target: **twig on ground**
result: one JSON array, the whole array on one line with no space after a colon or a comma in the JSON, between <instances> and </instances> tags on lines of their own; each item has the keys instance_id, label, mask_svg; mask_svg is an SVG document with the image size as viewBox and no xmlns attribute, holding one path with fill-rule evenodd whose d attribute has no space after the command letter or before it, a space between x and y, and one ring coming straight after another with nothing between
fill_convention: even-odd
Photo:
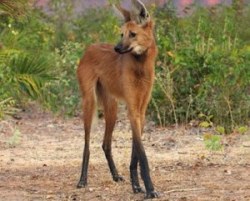
<instances>
[{"instance_id":1,"label":"twig on ground","mask_svg":"<svg viewBox=\"0 0 250 201\"><path fill-rule=\"evenodd\" d=\"M185 192L194 191L198 191L207 190L204 188L194 188L190 189L174 189L164 192L165 194L177 192Z\"/></svg>"}]
</instances>

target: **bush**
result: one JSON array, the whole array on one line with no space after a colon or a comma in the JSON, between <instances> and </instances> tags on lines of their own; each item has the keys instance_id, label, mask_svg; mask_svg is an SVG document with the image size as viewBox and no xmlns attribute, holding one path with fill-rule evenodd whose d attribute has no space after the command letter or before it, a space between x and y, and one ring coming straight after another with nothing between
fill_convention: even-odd
<instances>
[{"instance_id":1,"label":"bush","mask_svg":"<svg viewBox=\"0 0 250 201\"><path fill-rule=\"evenodd\" d=\"M250 22L249 7L239 16L235 10L231 7L217 7L212 10L204 8L196 8L194 12L184 18L177 18L176 14L167 6L156 11L157 24L157 33L159 48L159 60L156 67L157 77L153 94L153 100L150 108L151 114L161 125L165 125L173 123L186 123L193 119L196 119L200 113L214 116L213 121L217 124L225 126L229 131L238 124L243 123L247 123L250 110L249 92L250 80L249 81L250 73L248 69L250 63L249 50L249 43L242 33L250 32L250 28L246 28L245 24Z\"/></svg>"},{"instance_id":2,"label":"bush","mask_svg":"<svg viewBox=\"0 0 250 201\"><path fill-rule=\"evenodd\" d=\"M57 72L58 72L56 81L48 83L44 91L44 97L46 98L44 102L48 108L54 112L64 115L69 115L71 116L76 114L79 109L79 105L80 101L79 96L80 94L78 90L78 85L76 77L76 68L79 62L79 60L82 55L83 49L83 44L76 42L65 42L62 46L60 50L58 49L55 50L55 57L56 63L54 67Z\"/></svg>"},{"instance_id":3,"label":"bush","mask_svg":"<svg viewBox=\"0 0 250 201\"><path fill-rule=\"evenodd\" d=\"M1 20L0 27L0 84L0 115L2 118L5 114L12 113L14 107L20 107L25 106L29 99L41 101L45 98L44 97L42 92L46 84L54 80L54 76L53 67L55 63L53 57L49 52L51 48L50 44L53 39L53 30L50 24L42 20L40 13L35 10L33 11L29 11L27 17L18 20L8 16L0 16Z\"/></svg>"}]
</instances>

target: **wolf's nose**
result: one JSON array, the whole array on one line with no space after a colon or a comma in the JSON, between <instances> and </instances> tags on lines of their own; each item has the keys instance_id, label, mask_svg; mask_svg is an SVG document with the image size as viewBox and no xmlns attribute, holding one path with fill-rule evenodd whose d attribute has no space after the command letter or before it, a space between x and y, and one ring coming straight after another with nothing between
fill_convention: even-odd
<instances>
[{"instance_id":1,"label":"wolf's nose","mask_svg":"<svg viewBox=\"0 0 250 201\"><path fill-rule=\"evenodd\" d=\"M117 45L117 47L116 45L114 49L116 52L120 52L121 48L121 47Z\"/></svg>"},{"instance_id":2,"label":"wolf's nose","mask_svg":"<svg viewBox=\"0 0 250 201\"><path fill-rule=\"evenodd\" d=\"M122 44L119 43L119 44L114 47L114 50L119 53L120 51L121 53L122 48Z\"/></svg>"},{"instance_id":3,"label":"wolf's nose","mask_svg":"<svg viewBox=\"0 0 250 201\"><path fill-rule=\"evenodd\" d=\"M114 50L117 52L119 52L120 48L116 46L115 45Z\"/></svg>"}]
</instances>

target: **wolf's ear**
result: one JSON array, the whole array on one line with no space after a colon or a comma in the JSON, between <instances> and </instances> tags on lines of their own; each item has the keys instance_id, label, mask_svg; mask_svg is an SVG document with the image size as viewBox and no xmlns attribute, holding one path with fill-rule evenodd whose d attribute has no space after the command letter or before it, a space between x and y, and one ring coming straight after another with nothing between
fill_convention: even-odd
<instances>
[{"instance_id":1,"label":"wolf's ear","mask_svg":"<svg viewBox=\"0 0 250 201\"><path fill-rule=\"evenodd\" d=\"M113 9L117 17L122 20L126 22L130 21L131 19L130 12L127 10L123 8L119 5L113 5Z\"/></svg>"},{"instance_id":2,"label":"wolf's ear","mask_svg":"<svg viewBox=\"0 0 250 201\"><path fill-rule=\"evenodd\" d=\"M150 19L149 13L148 12L144 4L139 0L131 0L132 2L132 9L130 13L131 17L131 20L133 20L138 24L143 25L147 24L147 23Z\"/></svg>"}]
</instances>

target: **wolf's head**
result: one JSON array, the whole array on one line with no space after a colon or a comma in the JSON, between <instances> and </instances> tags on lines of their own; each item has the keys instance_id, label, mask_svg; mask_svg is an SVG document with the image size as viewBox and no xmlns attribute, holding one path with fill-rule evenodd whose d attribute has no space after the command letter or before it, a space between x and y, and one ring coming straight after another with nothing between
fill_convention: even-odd
<instances>
[{"instance_id":1,"label":"wolf's head","mask_svg":"<svg viewBox=\"0 0 250 201\"><path fill-rule=\"evenodd\" d=\"M122 17L125 22L121 28L121 41L114 47L115 51L121 54L131 52L131 53L136 55L140 55L144 54L154 41L153 28L153 23L145 6L140 0L131 0L132 2L132 6L131 11L129 11L125 9L118 5L114 6L114 8L116 12L121 17Z\"/></svg>"}]
</instances>

